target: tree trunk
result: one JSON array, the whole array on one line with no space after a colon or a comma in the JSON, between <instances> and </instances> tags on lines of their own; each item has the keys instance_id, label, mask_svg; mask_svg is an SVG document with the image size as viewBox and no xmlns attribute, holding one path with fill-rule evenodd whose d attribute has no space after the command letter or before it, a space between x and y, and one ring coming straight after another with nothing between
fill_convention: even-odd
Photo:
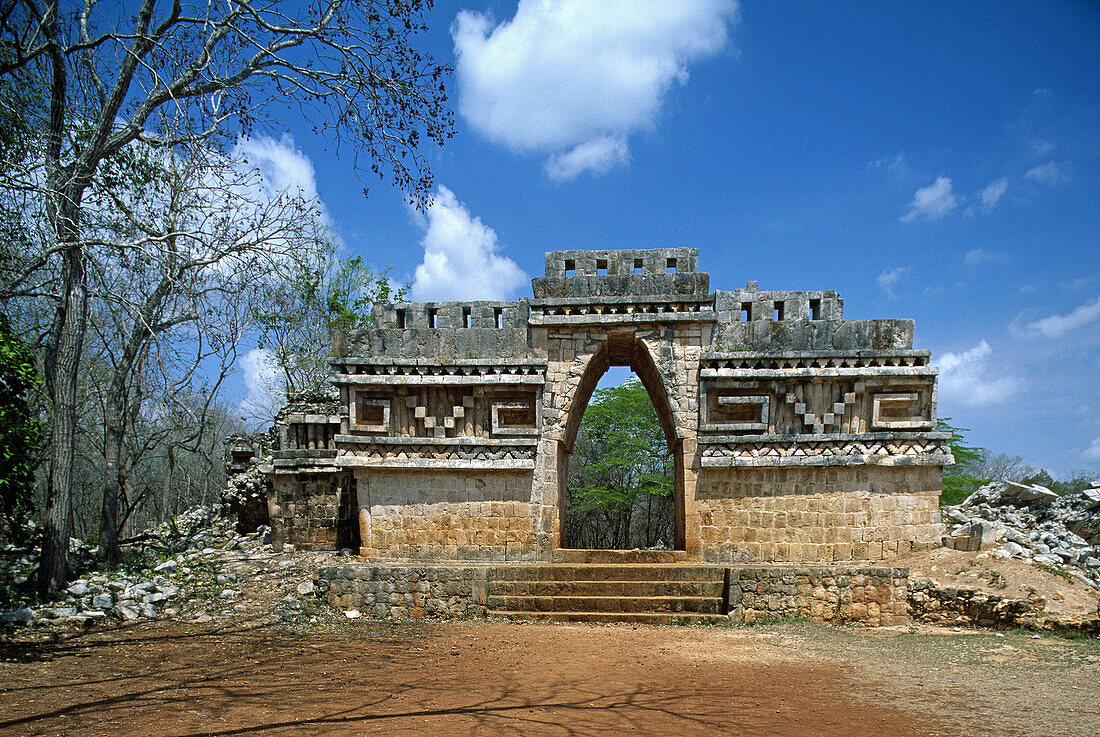
<instances>
[{"instance_id":1,"label":"tree trunk","mask_svg":"<svg viewBox=\"0 0 1100 737\"><path fill-rule=\"evenodd\" d=\"M78 375L87 320L88 298L84 255L79 247L71 247L62 252L61 301L52 327L44 363L46 385L53 411L49 448L50 460L43 545L37 580L37 591L43 600L50 600L66 581L72 517L72 483L74 470Z\"/></svg>"},{"instance_id":2,"label":"tree trunk","mask_svg":"<svg viewBox=\"0 0 1100 737\"><path fill-rule=\"evenodd\" d=\"M123 439L123 426L122 409L113 390L109 396L106 417L105 456L105 482L101 507L99 553L100 559L110 563L118 563L121 558L118 533L118 507L120 483L121 458Z\"/></svg>"},{"instance_id":3,"label":"tree trunk","mask_svg":"<svg viewBox=\"0 0 1100 737\"><path fill-rule=\"evenodd\" d=\"M168 519L171 510L170 497L174 473L175 461L175 448L169 445L167 449L167 467L164 480L159 523L162 523Z\"/></svg>"}]
</instances>

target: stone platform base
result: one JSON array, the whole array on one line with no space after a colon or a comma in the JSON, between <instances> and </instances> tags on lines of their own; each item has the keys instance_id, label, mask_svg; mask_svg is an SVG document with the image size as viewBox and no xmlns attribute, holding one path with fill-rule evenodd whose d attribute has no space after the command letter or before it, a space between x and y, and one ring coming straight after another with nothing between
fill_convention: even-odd
<instances>
[{"instance_id":1,"label":"stone platform base","mask_svg":"<svg viewBox=\"0 0 1100 737\"><path fill-rule=\"evenodd\" d=\"M462 564L368 563L326 567L318 570L318 590L331 606L382 619L456 618L496 615L529 620L658 623L709 622L753 623L801 617L821 622L848 622L874 626L908 623L906 610L908 570L903 568L759 565L722 566L685 563L562 563L544 564L480 565Z\"/></svg>"},{"instance_id":2,"label":"stone platform base","mask_svg":"<svg viewBox=\"0 0 1100 737\"><path fill-rule=\"evenodd\" d=\"M844 623L848 622L874 626L885 626L907 623L908 568L844 567L737 566L728 568L727 614L733 622L749 624L779 618L805 618L820 622Z\"/></svg>"}]
</instances>

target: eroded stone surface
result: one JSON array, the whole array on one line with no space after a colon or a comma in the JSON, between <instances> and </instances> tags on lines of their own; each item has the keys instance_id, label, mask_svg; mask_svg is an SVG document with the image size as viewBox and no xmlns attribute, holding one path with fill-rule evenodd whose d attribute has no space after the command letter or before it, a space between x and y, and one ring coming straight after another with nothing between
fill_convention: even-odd
<instances>
[{"instance_id":1,"label":"eroded stone surface","mask_svg":"<svg viewBox=\"0 0 1100 737\"><path fill-rule=\"evenodd\" d=\"M533 297L512 301L401 303L378 305L370 327L333 336L334 395L287 408L276 426L270 460L256 466L263 476L275 544L355 550L375 560L548 561L560 543L562 491L568 460L588 399L609 365L630 366L647 387L676 460L676 543L693 560L723 563L876 561L939 543L942 532L937 504L942 466L953 462L944 433L935 432L936 373L928 351L912 350L912 320L845 320L842 300L835 291L762 291L754 281L734 291L710 291L709 275L699 272L695 248L611 251L557 251L546 254L546 275L533 280Z\"/></svg>"}]
</instances>

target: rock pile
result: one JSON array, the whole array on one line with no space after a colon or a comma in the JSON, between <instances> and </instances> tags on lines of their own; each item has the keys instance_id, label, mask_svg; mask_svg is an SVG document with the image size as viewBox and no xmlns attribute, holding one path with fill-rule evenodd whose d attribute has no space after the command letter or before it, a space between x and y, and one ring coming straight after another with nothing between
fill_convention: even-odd
<instances>
[{"instance_id":1,"label":"rock pile","mask_svg":"<svg viewBox=\"0 0 1100 737\"><path fill-rule=\"evenodd\" d=\"M274 553L268 527L243 535L235 532L233 519L222 515L217 507L197 507L158 527L136 536L127 565L116 571L94 571L70 582L57 601L45 605L23 606L0 613L0 630L15 627L67 628L90 627L101 622L127 623L146 620L174 618L185 621L206 621L225 616L260 616L282 621L318 615L311 576L320 564L336 562L340 555L301 552L288 545L282 553ZM23 584L36 568L36 553L21 550L19 555L0 557L7 560L7 580ZM74 539L73 544L79 558L94 566L94 550Z\"/></svg>"},{"instance_id":2,"label":"rock pile","mask_svg":"<svg viewBox=\"0 0 1100 737\"><path fill-rule=\"evenodd\" d=\"M1026 599L1018 599L980 592L971 589L944 587L933 581L925 579L910 582L908 594L908 613L914 621L942 625L992 627L1001 629L1035 623L1037 615L1043 612L1046 602L1041 596L1035 595Z\"/></svg>"},{"instance_id":3,"label":"rock pile","mask_svg":"<svg viewBox=\"0 0 1100 737\"><path fill-rule=\"evenodd\" d=\"M990 550L992 556L1024 559L1059 570L1095 588L1100 588L1100 488L1059 496L1045 487L1008 482L996 482L981 487L959 505L943 509L944 522L956 524L944 540L945 546L960 550Z\"/></svg>"}]
</instances>

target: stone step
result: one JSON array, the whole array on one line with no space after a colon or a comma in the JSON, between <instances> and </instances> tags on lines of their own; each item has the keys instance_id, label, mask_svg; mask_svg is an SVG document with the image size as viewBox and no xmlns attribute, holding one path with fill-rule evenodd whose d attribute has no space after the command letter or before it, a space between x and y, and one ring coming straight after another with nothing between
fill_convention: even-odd
<instances>
[{"instance_id":1,"label":"stone step","mask_svg":"<svg viewBox=\"0 0 1100 737\"><path fill-rule=\"evenodd\" d=\"M490 585L491 594L503 596L627 596L637 597L658 596L685 596L722 597L725 583L721 580L693 580L689 581L641 580L570 580L524 581L493 580Z\"/></svg>"},{"instance_id":2,"label":"stone step","mask_svg":"<svg viewBox=\"0 0 1100 737\"><path fill-rule=\"evenodd\" d=\"M719 566L684 564L522 564L493 566L492 581L569 581L574 580L605 581L724 581L726 568Z\"/></svg>"},{"instance_id":3,"label":"stone step","mask_svg":"<svg viewBox=\"0 0 1100 737\"><path fill-rule=\"evenodd\" d=\"M486 603L490 609L500 611L573 612L658 613L721 614L724 603L721 597L683 596L511 596L490 595Z\"/></svg>"},{"instance_id":4,"label":"stone step","mask_svg":"<svg viewBox=\"0 0 1100 737\"><path fill-rule=\"evenodd\" d=\"M675 563L687 560L687 552L682 550L616 550L594 549L554 549L552 553L552 563L597 564L647 564Z\"/></svg>"},{"instance_id":5,"label":"stone step","mask_svg":"<svg viewBox=\"0 0 1100 737\"><path fill-rule=\"evenodd\" d=\"M548 622L628 623L665 625L678 624L697 624L701 623L722 624L729 621L726 616L718 614L656 612L602 612L568 611L544 612L526 610L522 611L506 611L490 610L487 614L515 620Z\"/></svg>"}]
</instances>

